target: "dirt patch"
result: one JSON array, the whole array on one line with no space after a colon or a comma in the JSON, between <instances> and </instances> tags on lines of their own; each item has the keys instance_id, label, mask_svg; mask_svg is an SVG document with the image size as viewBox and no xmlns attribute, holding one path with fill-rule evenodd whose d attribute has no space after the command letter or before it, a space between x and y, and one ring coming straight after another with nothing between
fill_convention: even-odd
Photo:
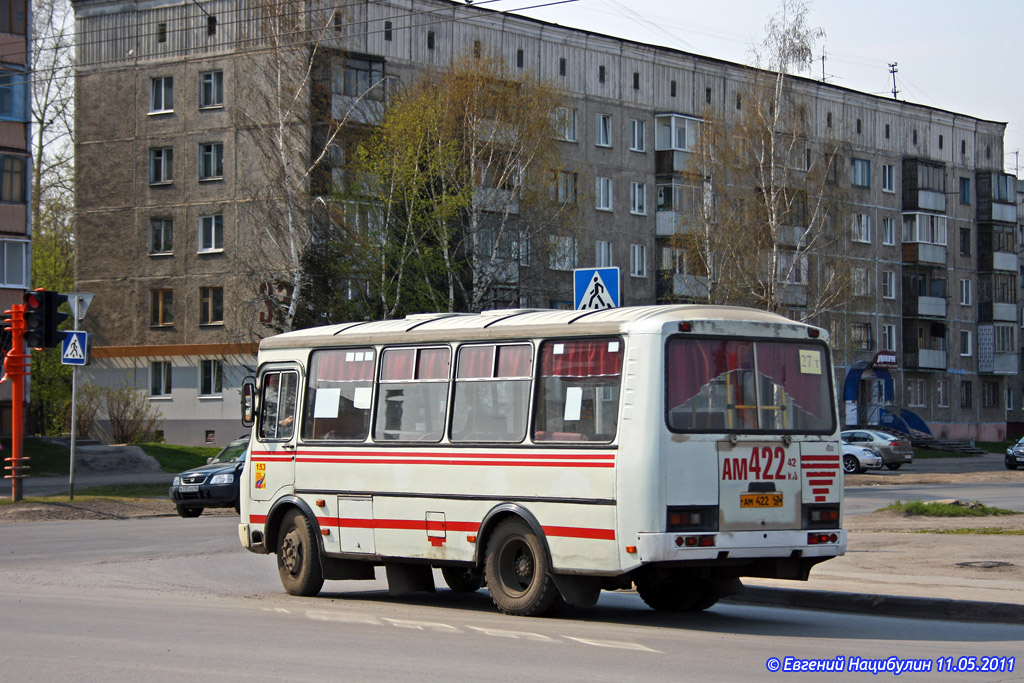
<instances>
[{"instance_id":1,"label":"dirt patch","mask_svg":"<svg viewBox=\"0 0 1024 683\"><path fill-rule=\"evenodd\" d=\"M865 514L849 515L844 518L844 526L851 532L921 532L933 530L944 531L959 529L970 529L977 530L991 528L1003 530L1024 530L1024 514L991 516L945 517L908 515L895 511L883 510Z\"/></svg>"}]
</instances>

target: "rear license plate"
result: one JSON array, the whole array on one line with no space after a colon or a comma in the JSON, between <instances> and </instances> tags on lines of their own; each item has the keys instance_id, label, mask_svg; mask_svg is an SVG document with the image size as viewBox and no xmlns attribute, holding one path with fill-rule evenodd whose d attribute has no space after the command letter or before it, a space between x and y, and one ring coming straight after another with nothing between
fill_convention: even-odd
<instances>
[{"instance_id":1,"label":"rear license plate","mask_svg":"<svg viewBox=\"0 0 1024 683\"><path fill-rule=\"evenodd\" d=\"M774 508L783 506L783 494L780 492L772 493L740 493L740 504L741 508Z\"/></svg>"},{"instance_id":2,"label":"rear license plate","mask_svg":"<svg viewBox=\"0 0 1024 683\"><path fill-rule=\"evenodd\" d=\"M179 492L183 493L187 493L198 492L200 486L196 485L182 485L178 487Z\"/></svg>"}]
</instances>

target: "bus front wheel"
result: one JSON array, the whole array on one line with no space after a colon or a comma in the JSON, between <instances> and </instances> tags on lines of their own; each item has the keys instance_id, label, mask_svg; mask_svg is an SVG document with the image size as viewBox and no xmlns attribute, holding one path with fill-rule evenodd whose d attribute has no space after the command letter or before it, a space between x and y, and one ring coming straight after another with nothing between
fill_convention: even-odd
<instances>
[{"instance_id":1,"label":"bus front wheel","mask_svg":"<svg viewBox=\"0 0 1024 683\"><path fill-rule=\"evenodd\" d=\"M280 578L285 589L290 595L305 596L313 596L318 594L324 583L318 548L311 523L300 511L292 510L285 515L277 539L277 561Z\"/></svg>"},{"instance_id":2,"label":"bus front wheel","mask_svg":"<svg viewBox=\"0 0 1024 683\"><path fill-rule=\"evenodd\" d=\"M494 605L503 613L518 616L539 616L550 610L558 597L558 592L550 573L550 567L546 552L541 541L526 523L516 517L499 523L487 546L485 565L485 580Z\"/></svg>"}]
</instances>

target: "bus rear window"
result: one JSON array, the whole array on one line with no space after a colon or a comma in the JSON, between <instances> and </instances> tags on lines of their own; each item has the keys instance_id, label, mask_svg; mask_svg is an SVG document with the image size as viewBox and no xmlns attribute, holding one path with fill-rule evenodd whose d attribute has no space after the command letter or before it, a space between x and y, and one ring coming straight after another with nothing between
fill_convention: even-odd
<instances>
[{"instance_id":1,"label":"bus rear window","mask_svg":"<svg viewBox=\"0 0 1024 683\"><path fill-rule=\"evenodd\" d=\"M542 442L559 441L611 442L616 434L623 351L621 339L613 338L553 341L544 342L540 348L537 396L535 411L533 440Z\"/></svg>"},{"instance_id":2,"label":"bus rear window","mask_svg":"<svg viewBox=\"0 0 1024 683\"><path fill-rule=\"evenodd\" d=\"M667 424L672 431L702 431L731 433L762 432L832 433L835 427L830 384L831 370L828 363L826 347L822 344L794 341L769 341L677 338L669 339L666 349Z\"/></svg>"}]
</instances>

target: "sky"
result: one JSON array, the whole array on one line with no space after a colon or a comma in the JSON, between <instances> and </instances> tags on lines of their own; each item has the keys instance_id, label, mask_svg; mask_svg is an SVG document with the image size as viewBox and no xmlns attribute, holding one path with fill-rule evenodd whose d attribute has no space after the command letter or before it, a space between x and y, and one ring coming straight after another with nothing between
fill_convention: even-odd
<instances>
[{"instance_id":1,"label":"sky","mask_svg":"<svg viewBox=\"0 0 1024 683\"><path fill-rule=\"evenodd\" d=\"M984 119L1009 123L1005 134L1006 171L1020 175L1024 170L1024 88L1020 86L1018 40L1024 40L1024 0L978 0L968 3L945 0L859 0L853 3L836 0L809 0L809 25L824 30L824 37L816 45L816 63L808 77L822 77L821 54L825 55L824 71L827 82L864 92L891 97L894 82L888 64L897 63L896 84L899 99ZM749 63L750 47L762 38L767 20L779 7L777 0L534 0L477 0L477 4L492 10L521 14L549 22L740 63Z\"/></svg>"}]
</instances>

